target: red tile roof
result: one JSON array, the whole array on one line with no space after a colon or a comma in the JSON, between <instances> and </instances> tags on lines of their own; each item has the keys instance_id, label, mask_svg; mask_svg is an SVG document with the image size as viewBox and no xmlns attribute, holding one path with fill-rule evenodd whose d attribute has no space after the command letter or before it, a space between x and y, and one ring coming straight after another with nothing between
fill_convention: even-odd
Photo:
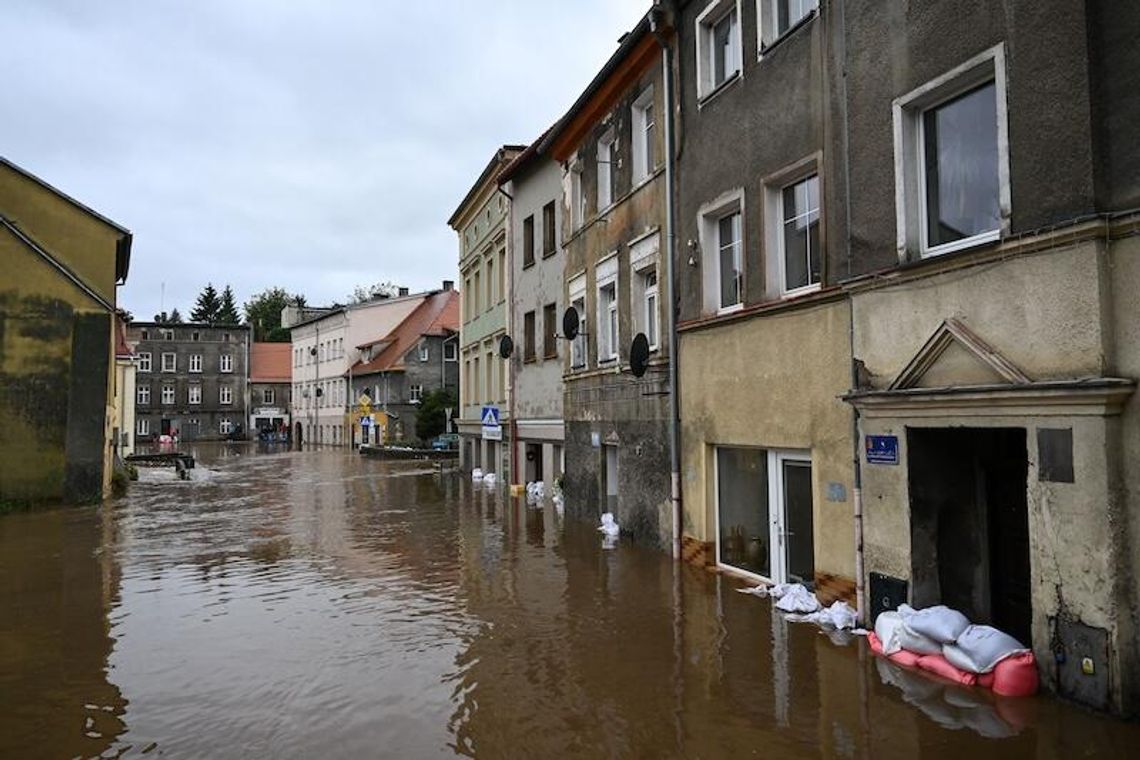
<instances>
[{"instance_id":1,"label":"red tile roof","mask_svg":"<svg viewBox=\"0 0 1140 760\"><path fill-rule=\"evenodd\" d=\"M250 360L250 382L275 383L291 383L292 351L291 343L254 342L251 347Z\"/></svg>"},{"instance_id":2,"label":"red tile roof","mask_svg":"<svg viewBox=\"0 0 1140 760\"><path fill-rule=\"evenodd\" d=\"M126 328L126 324L120 316L116 315L115 320L115 358L128 359L133 357L134 353L127 342Z\"/></svg>"},{"instance_id":3,"label":"red tile roof","mask_svg":"<svg viewBox=\"0 0 1140 760\"><path fill-rule=\"evenodd\" d=\"M351 369L352 375L364 375L387 371L401 371L403 367L403 357L425 336L448 336L459 331L459 293L454 290L443 290L430 295L387 336L379 336L373 344L384 342L384 348L369 362L357 362Z\"/></svg>"}]
</instances>

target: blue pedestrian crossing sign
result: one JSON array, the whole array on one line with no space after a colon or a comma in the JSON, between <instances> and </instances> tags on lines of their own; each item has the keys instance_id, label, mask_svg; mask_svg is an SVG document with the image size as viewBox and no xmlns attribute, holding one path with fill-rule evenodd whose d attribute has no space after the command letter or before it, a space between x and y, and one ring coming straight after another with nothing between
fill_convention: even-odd
<instances>
[{"instance_id":1,"label":"blue pedestrian crossing sign","mask_svg":"<svg viewBox=\"0 0 1140 760\"><path fill-rule=\"evenodd\" d=\"M482 433L482 438L486 440L502 440L502 434L499 411L498 407L492 406L484 406L481 413Z\"/></svg>"}]
</instances>

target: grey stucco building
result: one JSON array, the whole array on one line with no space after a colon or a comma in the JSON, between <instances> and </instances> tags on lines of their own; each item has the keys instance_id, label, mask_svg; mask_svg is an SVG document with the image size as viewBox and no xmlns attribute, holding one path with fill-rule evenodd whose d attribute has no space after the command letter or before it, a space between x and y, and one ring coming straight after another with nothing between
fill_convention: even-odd
<instances>
[{"instance_id":1,"label":"grey stucco building","mask_svg":"<svg viewBox=\"0 0 1140 760\"><path fill-rule=\"evenodd\" d=\"M510 381L509 417L512 421L514 482L556 482L564 469L563 379L564 357L570 345L561 337L562 330L564 258L562 251L562 171L558 163L538 150L540 138L512 161L497 178L502 188L511 199L509 214L509 264L510 268L508 329L516 345L510 360Z\"/></svg>"},{"instance_id":2,"label":"grey stucco building","mask_svg":"<svg viewBox=\"0 0 1140 760\"><path fill-rule=\"evenodd\" d=\"M133 322L128 327L128 341L134 348L138 360L135 392L136 442L143 443L155 441L162 435L177 434L181 441L221 439L232 436L246 437L248 431L250 327L241 325L221 326L188 323L178 324L160 324L152 322Z\"/></svg>"}]
</instances>

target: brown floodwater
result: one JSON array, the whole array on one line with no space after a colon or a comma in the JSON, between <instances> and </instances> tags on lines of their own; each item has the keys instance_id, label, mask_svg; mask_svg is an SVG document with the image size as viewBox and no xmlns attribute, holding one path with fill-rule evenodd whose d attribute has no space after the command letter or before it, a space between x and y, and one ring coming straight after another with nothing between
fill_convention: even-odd
<instances>
[{"instance_id":1,"label":"brown floodwater","mask_svg":"<svg viewBox=\"0 0 1140 760\"><path fill-rule=\"evenodd\" d=\"M597 757L1060 758L1131 755L1140 744L1140 729L1043 697L1010 701L932 681L876 659L861 638L823 635L816 626L788 622L764 600L735 592L740 583L624 543L607 550L594 526L565 518L548 502L536 508L422 464L376 462L339 451L276 453L234 445L198 448L199 467L190 483L152 472L125 497L99 508L64 509L0 516L0 756L19 758L95 756L234 757Z\"/></svg>"}]
</instances>

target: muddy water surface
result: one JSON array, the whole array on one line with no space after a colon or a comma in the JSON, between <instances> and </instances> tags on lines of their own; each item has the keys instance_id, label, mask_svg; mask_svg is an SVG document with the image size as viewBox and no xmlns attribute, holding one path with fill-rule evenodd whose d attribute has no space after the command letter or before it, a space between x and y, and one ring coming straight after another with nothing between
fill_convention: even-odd
<instances>
[{"instance_id":1,"label":"muddy water surface","mask_svg":"<svg viewBox=\"0 0 1140 760\"><path fill-rule=\"evenodd\" d=\"M863 641L822 635L816 628L772 615L768 601L736 593L737 583L700 570L676 567L662 555L626 545L607 551L594 527L565 519L549 504L536 509L421 465L365 461L340 451L272 453L248 445L198 449L200 468L188 484L157 476L135 485L129 497L99 508L72 508L0 517L0 757L148 756L181 757L658 757L1015 758L1128 757L1140 746L1140 730L1048 699L1004 700L916 677L871 657Z\"/></svg>"}]
</instances>

